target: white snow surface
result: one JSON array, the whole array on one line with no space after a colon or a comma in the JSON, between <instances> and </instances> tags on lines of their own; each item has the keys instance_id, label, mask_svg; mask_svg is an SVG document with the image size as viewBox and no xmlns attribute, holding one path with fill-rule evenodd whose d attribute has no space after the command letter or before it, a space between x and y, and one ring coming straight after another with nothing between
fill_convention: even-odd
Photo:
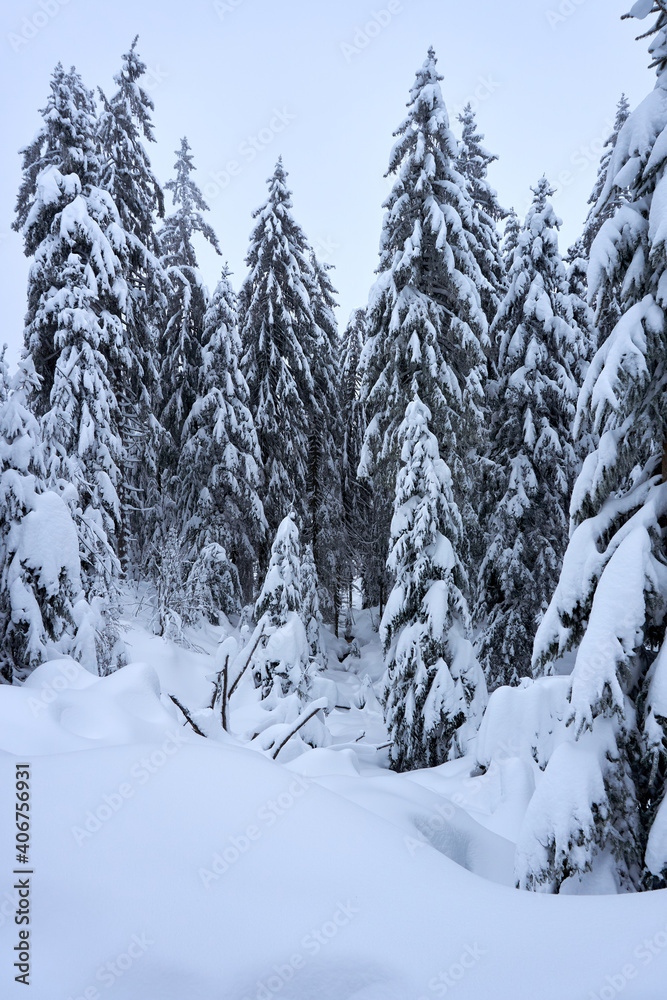
<instances>
[{"instance_id":1,"label":"white snow surface","mask_svg":"<svg viewBox=\"0 0 667 1000\"><path fill-rule=\"evenodd\" d=\"M508 696L493 696L478 753L431 770L400 774L387 771L386 736L377 699L383 670L379 643L368 613L359 611L355 638L361 656L348 655L347 643L327 634L328 680L338 694L327 720L332 745L273 760L224 732L209 706L219 644L233 629L209 626L193 633L189 650L151 635L134 618L125 642L136 662L105 678L96 678L68 659L39 666L23 687L0 687L0 767L4 789L13 788L16 763L31 763L31 986L13 983L15 826L10 793L0 814L0 912L1 996L53 1000L306 1000L422 1000L451 994L461 1000L590 1000L615 988L628 1000L665 1000L667 892L619 896L544 896L513 888L513 849L540 770L529 749L500 736L516 709ZM552 716L557 730L566 679L550 678L519 691L519 700L531 705L537 730ZM256 693L242 681L231 707L231 733ZM196 736L169 695L184 703L209 738Z\"/></svg>"}]
</instances>

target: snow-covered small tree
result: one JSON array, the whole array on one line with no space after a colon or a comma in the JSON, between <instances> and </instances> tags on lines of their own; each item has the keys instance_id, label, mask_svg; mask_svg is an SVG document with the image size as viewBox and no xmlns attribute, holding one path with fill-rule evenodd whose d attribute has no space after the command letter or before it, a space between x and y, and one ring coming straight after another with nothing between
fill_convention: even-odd
<instances>
[{"instance_id":1,"label":"snow-covered small tree","mask_svg":"<svg viewBox=\"0 0 667 1000\"><path fill-rule=\"evenodd\" d=\"M312 305L313 276L306 237L292 215L291 193L287 187L287 175L280 159L269 182L268 200L253 214L256 221L247 258L249 271L240 293L241 334L244 353L242 368L250 392L250 408L257 432L264 476L261 496L270 534L274 534L290 509L294 508L301 523L309 523L308 467L309 443L314 407L315 386L309 358L316 333L316 322Z\"/></svg>"},{"instance_id":2,"label":"snow-covered small tree","mask_svg":"<svg viewBox=\"0 0 667 1000\"><path fill-rule=\"evenodd\" d=\"M568 502L577 465L571 431L577 390L574 368L580 354L581 333L574 325L566 271L558 250L558 222L549 198L554 192L544 177L534 190L534 200L519 238L509 275L510 288L499 309L492 331L500 340L498 400L492 419L490 459L500 471L496 495L491 500L487 548L480 572L480 618L486 619L479 648L489 687L517 683L520 677L531 675L532 646L537 623L547 607L557 581L568 535Z\"/></svg>"},{"instance_id":3,"label":"snow-covered small tree","mask_svg":"<svg viewBox=\"0 0 667 1000\"><path fill-rule=\"evenodd\" d=\"M650 49L657 76L656 87L629 117L616 138L596 212L622 193L623 202L602 225L592 247L588 276L593 303L599 306L612 289L621 289L621 317L594 357L579 397L575 430L599 435L598 447L586 460L574 489L571 503L572 531L559 583L534 644L534 669L551 672L565 651L576 651L569 701L569 719L573 729L575 766L590 790L593 818L584 840L577 841L576 818L572 819L570 840L585 848L585 862L594 872L612 850L618 888L664 885L667 872L667 811L664 804L667 734L665 630L667 607L667 578L664 527L667 510L667 412L662 388L667 326L665 322L667 264L665 195L667 178L667 8L663 1L635 3L634 16L657 15ZM536 864L523 872L526 882L552 878L549 868ZM545 843L544 828L534 833ZM566 788L564 773L557 788ZM604 795L605 809L596 805Z\"/></svg>"},{"instance_id":4,"label":"snow-covered small tree","mask_svg":"<svg viewBox=\"0 0 667 1000\"><path fill-rule=\"evenodd\" d=\"M465 595L465 575L458 556L463 525L453 494L451 472L439 455L437 440L429 428L430 410L415 396L408 406L400 430L402 465L397 478L388 567L396 580L384 612L381 628L387 667L384 696L385 718L392 743L390 754L393 769L403 770L436 765L464 753L469 739L474 735L486 702L486 684L468 635L470 626Z\"/></svg>"},{"instance_id":5,"label":"snow-covered small tree","mask_svg":"<svg viewBox=\"0 0 667 1000\"><path fill-rule=\"evenodd\" d=\"M241 345L237 324L237 303L229 278L229 269L225 265L204 317L202 357L197 396L184 425L178 469L178 499L188 563L194 567L197 589L211 594L204 602L210 611L213 590L222 597L219 564L222 550L235 571L228 569L223 575L232 589L227 591L226 600L218 609L228 614L253 598L254 571L265 530L265 519L258 491L261 473L258 441L249 407L248 388L240 369ZM211 573L209 585L202 577Z\"/></svg>"},{"instance_id":6,"label":"snow-covered small tree","mask_svg":"<svg viewBox=\"0 0 667 1000\"><path fill-rule=\"evenodd\" d=\"M407 116L395 134L398 138L391 154L388 174L397 176L386 206L381 242L379 276L371 292L368 309L368 339L362 356L362 396L368 420L359 472L371 482L373 510L379 527L380 555L385 556L391 518L391 503L401 452L399 429L404 419L406 400L418 395L431 412L431 427L452 474L454 495L463 512L465 529L458 541L462 551L469 547L475 519L471 506L471 475L482 436L488 329L478 290L485 284L473 251L474 240L467 228L474 213L467 183L457 169L458 145L450 128L434 52L431 48L411 90ZM384 581L381 576L375 586L382 604Z\"/></svg>"},{"instance_id":7,"label":"snow-covered small tree","mask_svg":"<svg viewBox=\"0 0 667 1000\"><path fill-rule=\"evenodd\" d=\"M41 438L38 421L28 408L27 396L38 389L39 380L30 359L23 362L14 378L9 383L3 355L0 359L0 682L11 683L22 680L51 653L63 655L73 651L77 614L83 608L81 573L76 526L62 497L45 486Z\"/></svg>"},{"instance_id":8,"label":"snow-covered small tree","mask_svg":"<svg viewBox=\"0 0 667 1000\"><path fill-rule=\"evenodd\" d=\"M281 522L272 545L268 569L255 606L256 634L266 636L264 643L252 659L255 682L265 699L275 686L282 697L297 691L303 700L307 698L310 674L311 650L303 616L302 567L302 554L299 530L291 512Z\"/></svg>"}]
</instances>

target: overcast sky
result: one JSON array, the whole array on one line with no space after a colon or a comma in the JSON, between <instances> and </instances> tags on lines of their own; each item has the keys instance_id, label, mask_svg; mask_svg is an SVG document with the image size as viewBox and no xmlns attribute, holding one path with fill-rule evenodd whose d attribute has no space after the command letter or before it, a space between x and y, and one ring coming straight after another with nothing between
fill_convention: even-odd
<instances>
[{"instance_id":1,"label":"overcast sky","mask_svg":"<svg viewBox=\"0 0 667 1000\"><path fill-rule=\"evenodd\" d=\"M236 287L242 281L252 212L265 199L265 181L282 153L294 194L294 213L322 257L335 265L342 324L353 307L365 304L375 268L392 133L404 116L409 89L431 43L435 46L445 99L457 133L455 114L470 99L476 107L487 148L501 157L489 174L503 204L525 214L532 185L544 172L558 189L555 208L563 221L561 250L577 238L620 93L625 91L634 107L653 85L645 42L633 41L643 23L619 20L632 0L340 0L33 0L4 0L0 11L2 150L0 169L0 288L4 321L1 333L15 359L21 346L27 267L20 238L10 230L20 173L18 150L34 136L49 89L50 74L57 61L76 66L88 86L114 93L113 77L135 34L140 35L139 50L149 68L147 84L155 103L156 142L149 150L155 171L162 182L170 178L180 137L187 134L198 170L195 176L211 208L209 217L234 272ZM221 261L203 248L199 263L210 286L216 282Z\"/></svg>"}]
</instances>

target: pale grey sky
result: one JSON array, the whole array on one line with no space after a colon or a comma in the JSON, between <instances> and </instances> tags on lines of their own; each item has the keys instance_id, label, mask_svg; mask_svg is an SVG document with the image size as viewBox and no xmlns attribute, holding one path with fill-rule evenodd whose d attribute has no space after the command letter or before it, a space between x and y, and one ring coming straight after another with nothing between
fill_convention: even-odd
<instances>
[{"instance_id":1,"label":"pale grey sky","mask_svg":"<svg viewBox=\"0 0 667 1000\"><path fill-rule=\"evenodd\" d=\"M16 359L21 344L27 269L20 238L10 230L20 173L18 150L36 134L54 63L75 64L88 86L113 92L112 78L135 33L140 35L139 51L149 67L148 87L155 102L156 143L148 150L160 181L169 179L181 135L188 136L198 169L196 177L211 207L209 218L232 267L237 288L242 278L253 209L265 199L265 183L279 154L284 157L294 195L294 213L322 257L335 265L334 281L340 293L339 319L343 324L352 308L365 303L376 263L392 133L403 118L409 89L431 43L436 47L445 97L456 132L455 111L472 99L489 149L501 156L490 175L504 205L525 213L531 186L544 172L558 189L555 206L564 223L560 245L564 251L579 233L604 140L608 135L619 96L625 90L633 108L653 85L645 42L633 41L645 22L619 20L632 0L353 0L113 0L5 0L0 9L2 156L0 167L0 290L4 320L1 334ZM220 262L212 252L202 250L199 263L210 286L216 281Z\"/></svg>"}]
</instances>

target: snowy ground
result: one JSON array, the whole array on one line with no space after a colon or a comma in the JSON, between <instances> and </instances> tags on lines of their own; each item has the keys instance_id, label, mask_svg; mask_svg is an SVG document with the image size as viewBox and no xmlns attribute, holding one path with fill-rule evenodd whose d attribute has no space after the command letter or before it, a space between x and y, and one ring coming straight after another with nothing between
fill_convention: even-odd
<instances>
[{"instance_id":1,"label":"snowy ground","mask_svg":"<svg viewBox=\"0 0 667 1000\"><path fill-rule=\"evenodd\" d=\"M223 733L209 705L222 629L208 628L191 636L198 649L185 649L148 634L144 607L127 636L133 664L108 678L96 679L67 660L43 665L23 688L0 688L0 779L6 793L0 823L0 996L53 1000L314 1000L425 1000L445 996L515 1000L665 999L667 976L667 892L624 896L543 896L513 889L513 844L534 785L534 774L510 748L482 775L472 777L474 756L427 772L398 775L387 771L386 734L372 685L379 690L382 655L366 614L358 621L359 656L339 660L347 645L331 639L329 679L335 683L331 747L303 752L288 745L275 761ZM16 909L13 791L16 763L29 762L32 776L31 986L13 983ZM256 710L251 683L240 687L231 719L232 732L241 733ZM188 708L208 739L195 735L169 697L171 693Z\"/></svg>"}]
</instances>

